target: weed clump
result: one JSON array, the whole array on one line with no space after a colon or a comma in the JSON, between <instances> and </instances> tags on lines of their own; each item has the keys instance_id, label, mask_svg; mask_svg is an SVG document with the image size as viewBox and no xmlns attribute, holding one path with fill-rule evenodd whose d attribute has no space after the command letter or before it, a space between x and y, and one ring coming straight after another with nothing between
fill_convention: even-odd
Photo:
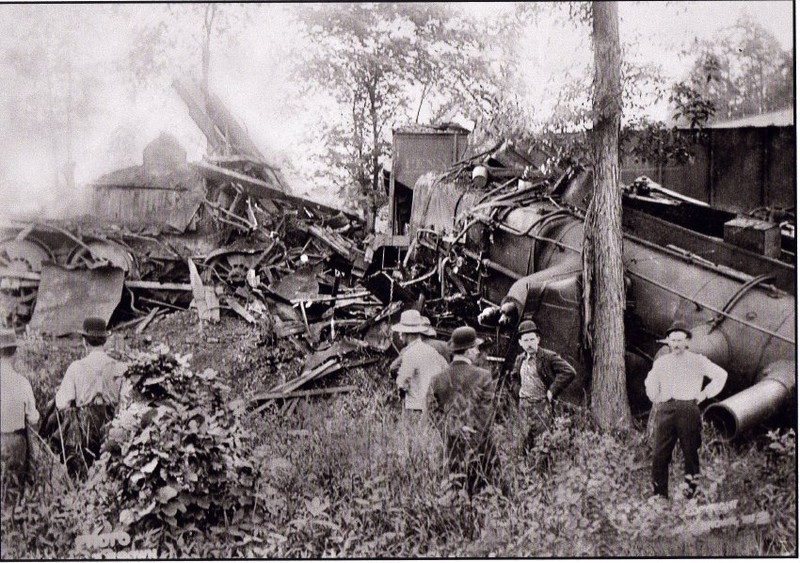
<instances>
[{"instance_id":1,"label":"weed clump","mask_svg":"<svg viewBox=\"0 0 800 563\"><path fill-rule=\"evenodd\" d=\"M139 355L129 366L126 375L130 388L130 401L112 422L105 452L93 469L89 480L96 493L94 497L95 512L116 527L120 524L132 537L160 529L160 543L174 545L179 555L202 530L226 524L235 512L252 503L251 491L257 476L248 447L249 432L241 423L239 416L228 405L228 388L211 369L195 374L188 366L188 358L163 352Z\"/></svg>"}]
</instances>

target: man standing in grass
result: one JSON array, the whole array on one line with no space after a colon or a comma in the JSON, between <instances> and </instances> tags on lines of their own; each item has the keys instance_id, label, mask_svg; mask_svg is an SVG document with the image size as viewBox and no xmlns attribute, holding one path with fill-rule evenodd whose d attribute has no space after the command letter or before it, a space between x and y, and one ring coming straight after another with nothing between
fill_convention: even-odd
<instances>
[{"instance_id":1,"label":"man standing in grass","mask_svg":"<svg viewBox=\"0 0 800 563\"><path fill-rule=\"evenodd\" d=\"M436 329L432 326L431 322L427 316L422 316L423 323L426 327L426 330L423 334L423 341L432 347L449 363L452 358L452 353L447 342L442 340L437 340L438 335Z\"/></svg>"},{"instance_id":2,"label":"man standing in grass","mask_svg":"<svg viewBox=\"0 0 800 563\"><path fill-rule=\"evenodd\" d=\"M35 401L31 385L28 380L15 370L14 361L17 345L14 329L1 329L0 334L0 471L2 477L3 492L8 487L17 492L23 489L29 468L30 453L26 426L35 426L39 420L39 414L35 406Z\"/></svg>"},{"instance_id":3,"label":"man standing in grass","mask_svg":"<svg viewBox=\"0 0 800 563\"><path fill-rule=\"evenodd\" d=\"M446 448L451 473L463 475L462 482L470 494L474 494L493 480L497 471L497 457L492 438L495 386L489 371L472 365L479 355L479 347L483 341L471 326L463 326L453 331L449 344L453 357L451 364L442 372L433 377L427 399L429 415L440 433Z\"/></svg>"},{"instance_id":4,"label":"man standing in grass","mask_svg":"<svg viewBox=\"0 0 800 563\"><path fill-rule=\"evenodd\" d=\"M668 498L669 465L675 445L679 440L684 456L684 473L688 489L687 496L694 496L700 471L699 453L702 427L699 403L720 393L727 379L727 372L706 357L688 350L692 334L687 325L678 320L668 329L665 342L669 346L670 352L657 358L645 381L646 392L656 409L655 420L652 478L655 495ZM711 381L703 388L704 376Z\"/></svg>"},{"instance_id":5,"label":"man standing in grass","mask_svg":"<svg viewBox=\"0 0 800 563\"><path fill-rule=\"evenodd\" d=\"M520 380L519 401L519 414L525 434L523 440L524 448L529 449L533 444L537 436L550 427L552 420L552 403L567 387L575 377L576 373L573 367L555 352L540 347L540 338L539 329L532 320L524 320L518 327L518 340L523 352L516 357L512 375Z\"/></svg>"},{"instance_id":6,"label":"man standing in grass","mask_svg":"<svg viewBox=\"0 0 800 563\"><path fill-rule=\"evenodd\" d=\"M55 397L55 408L63 412L66 423L63 429L64 439L71 452L67 464L73 474L82 474L99 457L102 444L102 433L104 425L112 419L119 400L126 365L110 357L103 349L109 334L104 319L93 317L85 319L81 333L87 353L85 357L72 363L68 368Z\"/></svg>"},{"instance_id":7,"label":"man standing in grass","mask_svg":"<svg viewBox=\"0 0 800 563\"><path fill-rule=\"evenodd\" d=\"M404 414L414 422L423 418L423 413L426 408L426 397L431 379L436 374L447 368L447 361L431 346L422 340L422 336L430 327L430 322L426 325L421 314L417 310L409 309L401 314L400 322L392 326L392 330L400 335L405 344L398 358L396 383L399 389L405 391L404 408Z\"/></svg>"}]
</instances>

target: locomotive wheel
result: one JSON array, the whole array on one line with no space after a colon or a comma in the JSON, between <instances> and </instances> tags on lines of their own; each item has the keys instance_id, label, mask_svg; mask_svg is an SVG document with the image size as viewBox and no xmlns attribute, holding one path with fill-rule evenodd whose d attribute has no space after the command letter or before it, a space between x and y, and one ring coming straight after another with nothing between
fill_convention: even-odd
<instances>
[{"instance_id":1,"label":"locomotive wheel","mask_svg":"<svg viewBox=\"0 0 800 563\"><path fill-rule=\"evenodd\" d=\"M216 279L228 284L240 284L245 283L251 257L247 255L238 253L232 253L215 256L207 261L206 267Z\"/></svg>"},{"instance_id":2,"label":"locomotive wheel","mask_svg":"<svg viewBox=\"0 0 800 563\"><path fill-rule=\"evenodd\" d=\"M135 272L135 263L133 258L129 251L123 246L117 243L110 241L99 240L86 243L86 246L78 245L74 247L67 257L66 264L69 267L84 266L90 268L96 267L102 264L109 264L117 267L130 274Z\"/></svg>"},{"instance_id":3,"label":"locomotive wheel","mask_svg":"<svg viewBox=\"0 0 800 563\"><path fill-rule=\"evenodd\" d=\"M0 242L0 267L8 274L0 279L0 310L3 325L11 327L21 327L30 319L37 294L38 286L38 281L25 279L14 275L40 273L42 269L42 262L54 259L47 247L35 240L18 240L12 239Z\"/></svg>"},{"instance_id":4,"label":"locomotive wheel","mask_svg":"<svg viewBox=\"0 0 800 563\"><path fill-rule=\"evenodd\" d=\"M18 240L13 239L0 242L0 266L8 268L13 272L33 272L37 273L41 272L42 262L54 259L47 247L37 241L29 239L23 240Z\"/></svg>"}]
</instances>

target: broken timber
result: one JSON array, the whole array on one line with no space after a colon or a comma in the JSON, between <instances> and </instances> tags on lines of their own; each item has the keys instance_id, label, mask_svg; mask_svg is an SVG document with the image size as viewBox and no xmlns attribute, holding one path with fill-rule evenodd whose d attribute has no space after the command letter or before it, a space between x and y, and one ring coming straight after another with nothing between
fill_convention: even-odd
<instances>
[{"instance_id":1,"label":"broken timber","mask_svg":"<svg viewBox=\"0 0 800 563\"><path fill-rule=\"evenodd\" d=\"M162 282L139 280L125 280L124 285L131 289L143 289L173 291L192 291L192 285L185 283L178 283ZM0 270L0 277L7 278L11 278L39 282L41 279L41 274L37 272L19 272Z\"/></svg>"},{"instance_id":2,"label":"broken timber","mask_svg":"<svg viewBox=\"0 0 800 563\"><path fill-rule=\"evenodd\" d=\"M303 207L307 207L330 213L337 213L341 212L351 219L356 218L353 213L333 208L326 205L291 195L262 180L231 170L205 162L195 162L189 164L209 179L220 182L238 182L245 193L254 197L284 201Z\"/></svg>"},{"instance_id":3,"label":"broken timber","mask_svg":"<svg viewBox=\"0 0 800 563\"><path fill-rule=\"evenodd\" d=\"M284 394L268 394L260 396L258 400L265 403L253 410L248 414L253 415L265 410L270 401L282 399L301 398L305 398L313 396L327 395L352 392L357 391L359 387L352 385L348 386L344 386L311 390L301 391L296 391ZM244 404L241 401L239 405Z\"/></svg>"}]
</instances>

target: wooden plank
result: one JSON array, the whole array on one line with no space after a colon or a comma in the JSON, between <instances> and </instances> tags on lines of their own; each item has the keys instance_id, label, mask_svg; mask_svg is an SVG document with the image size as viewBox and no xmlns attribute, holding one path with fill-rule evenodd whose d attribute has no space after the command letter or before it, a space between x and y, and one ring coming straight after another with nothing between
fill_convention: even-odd
<instances>
[{"instance_id":1,"label":"wooden plank","mask_svg":"<svg viewBox=\"0 0 800 563\"><path fill-rule=\"evenodd\" d=\"M125 286L131 289L148 289L170 291L192 291L192 285L183 283L167 283L139 280L125 280Z\"/></svg>"},{"instance_id":2,"label":"wooden plank","mask_svg":"<svg viewBox=\"0 0 800 563\"><path fill-rule=\"evenodd\" d=\"M335 359L331 358L322 364L311 370L300 375L299 377L274 388L270 392L276 392L287 393L295 390L307 383L319 377L341 369L341 366Z\"/></svg>"},{"instance_id":3,"label":"wooden plank","mask_svg":"<svg viewBox=\"0 0 800 563\"><path fill-rule=\"evenodd\" d=\"M239 182L246 193L260 198L273 199L285 201L335 214L342 213L351 219L357 219L357 215L351 212L334 208L326 205L288 194L281 189L271 184L255 178L218 166L205 162L192 162L191 166L200 171L205 177L217 181Z\"/></svg>"},{"instance_id":4,"label":"wooden plank","mask_svg":"<svg viewBox=\"0 0 800 563\"><path fill-rule=\"evenodd\" d=\"M235 312L241 316L246 321L251 324L255 324L256 320L247 310L238 303L235 299L228 297L226 300L227 305Z\"/></svg>"},{"instance_id":5,"label":"wooden plank","mask_svg":"<svg viewBox=\"0 0 800 563\"><path fill-rule=\"evenodd\" d=\"M163 310L157 307L152 309L148 315L140 322L135 330L135 334L141 334L154 318L158 314Z\"/></svg>"},{"instance_id":6,"label":"wooden plank","mask_svg":"<svg viewBox=\"0 0 800 563\"><path fill-rule=\"evenodd\" d=\"M213 287L205 287L206 308L209 312L210 318L213 322L218 322L220 319L220 310L219 299Z\"/></svg>"},{"instance_id":7,"label":"wooden plank","mask_svg":"<svg viewBox=\"0 0 800 563\"><path fill-rule=\"evenodd\" d=\"M305 326L302 321L281 321L280 325L276 322L275 333L278 338L282 338L298 334L305 332Z\"/></svg>"},{"instance_id":8,"label":"wooden plank","mask_svg":"<svg viewBox=\"0 0 800 563\"><path fill-rule=\"evenodd\" d=\"M213 289L206 288L203 284L196 266L190 258L187 261L190 273L191 287L194 299L195 307L197 308L200 320L204 321L208 320L213 322L219 320L219 304Z\"/></svg>"},{"instance_id":9,"label":"wooden plank","mask_svg":"<svg viewBox=\"0 0 800 563\"><path fill-rule=\"evenodd\" d=\"M705 534L711 531L734 526L736 527L766 525L771 521L768 511L760 511L760 512L742 516L734 516L726 518L720 518L708 520L700 520L680 526L670 531L667 535L668 537L683 536L697 536Z\"/></svg>"},{"instance_id":10,"label":"wooden plank","mask_svg":"<svg viewBox=\"0 0 800 563\"><path fill-rule=\"evenodd\" d=\"M296 391L284 394L270 394L264 395L245 401L239 401L235 403L231 403L231 408L236 408L243 405L247 402L248 403L264 401L264 404L249 412L248 415L254 415L266 409L271 401L280 399L299 398L305 398L313 396L327 395L353 392L358 390L357 386L351 385L349 386L344 386L302 391Z\"/></svg>"}]
</instances>

